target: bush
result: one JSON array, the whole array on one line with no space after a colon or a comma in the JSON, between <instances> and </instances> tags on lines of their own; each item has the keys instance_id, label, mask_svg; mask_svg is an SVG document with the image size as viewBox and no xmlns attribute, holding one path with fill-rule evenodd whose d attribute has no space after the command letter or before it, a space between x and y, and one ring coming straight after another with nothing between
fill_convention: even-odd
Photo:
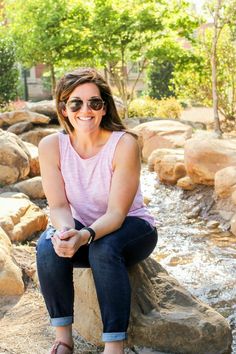
<instances>
[{"instance_id":1,"label":"bush","mask_svg":"<svg viewBox=\"0 0 236 354\"><path fill-rule=\"evenodd\" d=\"M128 113L129 111L129 117L156 117L156 113L158 102L158 100L150 98L151 97L142 97L132 100L129 106Z\"/></svg>"},{"instance_id":2,"label":"bush","mask_svg":"<svg viewBox=\"0 0 236 354\"><path fill-rule=\"evenodd\" d=\"M19 83L19 72L16 66L15 56L15 52L14 47L12 42L6 38L0 37L0 106L3 106L11 100L15 99L17 96L18 87Z\"/></svg>"},{"instance_id":3,"label":"bush","mask_svg":"<svg viewBox=\"0 0 236 354\"><path fill-rule=\"evenodd\" d=\"M180 118L182 110L182 108L180 104L175 98L171 97L170 98L166 98L158 101L157 113L157 117L164 118L172 118L176 119Z\"/></svg>"},{"instance_id":4,"label":"bush","mask_svg":"<svg viewBox=\"0 0 236 354\"><path fill-rule=\"evenodd\" d=\"M179 118L183 109L176 99L172 97L159 100L148 97L140 97L142 98L137 98L132 101L129 106L129 117L145 117L168 118Z\"/></svg>"}]
</instances>

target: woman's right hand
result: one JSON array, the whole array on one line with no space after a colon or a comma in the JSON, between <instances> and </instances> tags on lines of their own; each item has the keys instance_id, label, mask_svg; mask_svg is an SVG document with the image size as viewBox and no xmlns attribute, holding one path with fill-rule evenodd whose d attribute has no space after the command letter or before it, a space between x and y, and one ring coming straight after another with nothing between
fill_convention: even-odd
<instances>
[{"instance_id":1,"label":"woman's right hand","mask_svg":"<svg viewBox=\"0 0 236 354\"><path fill-rule=\"evenodd\" d=\"M66 229L68 230L56 231L55 233L52 237L51 239L53 244L54 249L58 256L62 257L66 257L70 258L74 256L74 255L80 247L87 244L88 239L90 235L88 231L84 230L79 231L75 229Z\"/></svg>"}]
</instances>

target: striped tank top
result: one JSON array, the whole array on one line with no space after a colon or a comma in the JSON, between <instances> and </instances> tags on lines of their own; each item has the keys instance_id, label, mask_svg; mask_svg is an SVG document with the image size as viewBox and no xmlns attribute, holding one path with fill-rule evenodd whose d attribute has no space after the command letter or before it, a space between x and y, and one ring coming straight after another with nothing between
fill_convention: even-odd
<instances>
[{"instance_id":1,"label":"striped tank top","mask_svg":"<svg viewBox=\"0 0 236 354\"><path fill-rule=\"evenodd\" d=\"M72 145L68 134L58 133L59 139L60 163L61 171L64 181L66 194L71 210L73 218L77 220L86 226L90 226L93 222L106 213L112 177L113 174L112 165L113 158L117 144L125 132L120 131L118 132L112 132L107 142L97 154L89 158L85 159L81 158ZM141 218L147 221L154 226L154 219L150 214L143 201L140 185L139 186L133 202L127 215Z\"/></svg>"}]
</instances>

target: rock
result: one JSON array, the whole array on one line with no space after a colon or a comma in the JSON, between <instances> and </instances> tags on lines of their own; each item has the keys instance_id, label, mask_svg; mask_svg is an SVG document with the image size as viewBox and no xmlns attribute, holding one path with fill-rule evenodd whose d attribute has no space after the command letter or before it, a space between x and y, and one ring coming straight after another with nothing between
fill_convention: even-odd
<instances>
[{"instance_id":1,"label":"rock","mask_svg":"<svg viewBox=\"0 0 236 354\"><path fill-rule=\"evenodd\" d=\"M56 105L55 100L42 100L44 101L34 102L27 102L27 107L30 111L45 115L51 118L51 120L53 119L57 119Z\"/></svg>"},{"instance_id":2,"label":"rock","mask_svg":"<svg viewBox=\"0 0 236 354\"><path fill-rule=\"evenodd\" d=\"M31 178L15 184L14 187L15 190L21 192L25 194L31 199L43 199L45 198L45 194L42 185L42 180L41 176L38 176Z\"/></svg>"},{"instance_id":3,"label":"rock","mask_svg":"<svg viewBox=\"0 0 236 354\"><path fill-rule=\"evenodd\" d=\"M216 172L215 177L215 190L216 196L220 198L224 198L229 197L235 190L236 192L236 166L230 166Z\"/></svg>"},{"instance_id":4,"label":"rock","mask_svg":"<svg viewBox=\"0 0 236 354\"><path fill-rule=\"evenodd\" d=\"M12 191L10 192L5 192L0 194L0 198L9 198L24 199L28 199L29 201L29 197L26 195L22 193L20 193L16 191Z\"/></svg>"},{"instance_id":5,"label":"rock","mask_svg":"<svg viewBox=\"0 0 236 354\"><path fill-rule=\"evenodd\" d=\"M11 126L6 130L9 132L11 132L17 135L21 134L22 133L33 129L33 124L30 122L18 122L20 123L16 123Z\"/></svg>"},{"instance_id":6,"label":"rock","mask_svg":"<svg viewBox=\"0 0 236 354\"><path fill-rule=\"evenodd\" d=\"M17 246L13 245L12 253L14 258L19 266L23 272L26 284L29 280L33 281L35 285L39 286L38 278L36 269L35 248L35 247L27 245L19 245Z\"/></svg>"},{"instance_id":7,"label":"rock","mask_svg":"<svg viewBox=\"0 0 236 354\"><path fill-rule=\"evenodd\" d=\"M158 120L141 124L134 128L133 127L133 131L139 135L139 139L142 150L143 161L147 161L153 150L161 148L170 148L170 149L182 147L184 146L186 139L190 138L192 134L192 128L177 121L167 120Z\"/></svg>"},{"instance_id":8,"label":"rock","mask_svg":"<svg viewBox=\"0 0 236 354\"><path fill-rule=\"evenodd\" d=\"M30 156L28 151L24 144L19 137L12 133L6 132L0 129L0 184L9 184L14 183L19 180L25 178L29 174L30 168Z\"/></svg>"},{"instance_id":9,"label":"rock","mask_svg":"<svg viewBox=\"0 0 236 354\"><path fill-rule=\"evenodd\" d=\"M231 197L227 197L225 198L218 198L216 201L216 210L218 215L225 221L230 222L230 221L235 213L236 213L236 207L233 203Z\"/></svg>"},{"instance_id":10,"label":"rock","mask_svg":"<svg viewBox=\"0 0 236 354\"><path fill-rule=\"evenodd\" d=\"M215 220L212 220L208 221L206 225L208 229L213 229L218 228L218 227L220 224L220 222Z\"/></svg>"},{"instance_id":11,"label":"rock","mask_svg":"<svg viewBox=\"0 0 236 354\"><path fill-rule=\"evenodd\" d=\"M172 185L176 183L178 179L186 175L186 169L185 171L184 161L183 150L176 153L174 149L157 149L152 152L148 162L154 160L154 169L157 173L160 181L163 183Z\"/></svg>"},{"instance_id":12,"label":"rock","mask_svg":"<svg viewBox=\"0 0 236 354\"><path fill-rule=\"evenodd\" d=\"M231 140L211 139L202 137L204 138L195 138L187 140L185 146L185 166L188 174L194 183L199 184L213 185L216 172L226 167L232 166L236 166L236 140Z\"/></svg>"},{"instance_id":13,"label":"rock","mask_svg":"<svg viewBox=\"0 0 236 354\"><path fill-rule=\"evenodd\" d=\"M167 149L164 148L160 149L154 149L148 158L147 165L148 163L148 170L152 172L153 170L154 172L154 168L156 161L160 161L161 160L163 156L168 155L181 156L183 160L184 152L184 150L182 149Z\"/></svg>"},{"instance_id":14,"label":"rock","mask_svg":"<svg viewBox=\"0 0 236 354\"><path fill-rule=\"evenodd\" d=\"M234 205L236 205L236 191L234 191L231 196L231 199Z\"/></svg>"},{"instance_id":15,"label":"rock","mask_svg":"<svg viewBox=\"0 0 236 354\"><path fill-rule=\"evenodd\" d=\"M196 186L193 182L189 176L187 176L180 178L177 182L177 186L184 190L193 190L197 187Z\"/></svg>"},{"instance_id":16,"label":"rock","mask_svg":"<svg viewBox=\"0 0 236 354\"><path fill-rule=\"evenodd\" d=\"M175 156L171 156L165 155L167 156L164 156L160 163L161 164L155 164L155 170L158 174L160 182L165 183L163 184L175 185L179 178L185 177L186 173L185 166L183 162L179 157Z\"/></svg>"},{"instance_id":17,"label":"rock","mask_svg":"<svg viewBox=\"0 0 236 354\"><path fill-rule=\"evenodd\" d=\"M140 123L139 119L129 118L125 119L122 120L124 121L122 121L128 129L131 129L139 125Z\"/></svg>"},{"instance_id":18,"label":"rock","mask_svg":"<svg viewBox=\"0 0 236 354\"><path fill-rule=\"evenodd\" d=\"M230 327L225 318L189 293L156 262L152 258L147 259L129 270L132 289L132 303L128 345L132 346L134 345L152 348L165 352L169 352L187 354L222 354L229 350L232 341L232 337ZM100 316L92 274L90 269L74 269L75 297L75 329L88 341L99 345L101 340L102 326Z\"/></svg>"},{"instance_id":19,"label":"rock","mask_svg":"<svg viewBox=\"0 0 236 354\"><path fill-rule=\"evenodd\" d=\"M236 236L236 215L235 213L231 219L230 224L230 230L233 234L234 235Z\"/></svg>"},{"instance_id":20,"label":"rock","mask_svg":"<svg viewBox=\"0 0 236 354\"><path fill-rule=\"evenodd\" d=\"M24 241L31 237L36 232L42 231L46 229L47 225L47 217L45 213L37 206L33 203L27 198L4 197L1 193L0 195L0 225L2 228L12 241Z\"/></svg>"},{"instance_id":21,"label":"rock","mask_svg":"<svg viewBox=\"0 0 236 354\"><path fill-rule=\"evenodd\" d=\"M188 218L197 218L199 215L201 211L201 206L198 205L194 207L191 211L192 212L187 213L186 216Z\"/></svg>"},{"instance_id":22,"label":"rock","mask_svg":"<svg viewBox=\"0 0 236 354\"><path fill-rule=\"evenodd\" d=\"M9 295L19 295L23 294L24 290L24 284L22 278L22 273L19 267L12 261L11 254L11 244L9 239L4 231L0 226L0 296Z\"/></svg>"},{"instance_id":23,"label":"rock","mask_svg":"<svg viewBox=\"0 0 236 354\"><path fill-rule=\"evenodd\" d=\"M30 157L30 170L29 177L31 177L40 176L40 171L39 158L38 147L30 143L26 142L24 142L24 144L26 147L29 153Z\"/></svg>"},{"instance_id":24,"label":"rock","mask_svg":"<svg viewBox=\"0 0 236 354\"><path fill-rule=\"evenodd\" d=\"M0 127L7 125L9 126L19 122L23 122L24 121L29 122L35 124L48 124L50 120L50 118L44 115L33 112L31 112L27 110L19 110L17 111L8 112L2 113L0 115Z\"/></svg>"},{"instance_id":25,"label":"rock","mask_svg":"<svg viewBox=\"0 0 236 354\"><path fill-rule=\"evenodd\" d=\"M38 146L39 143L42 138L48 135L58 132L58 131L62 129L58 127L59 128L35 128L35 129L25 133L21 134L20 137L22 140L30 143L36 146Z\"/></svg>"}]
</instances>

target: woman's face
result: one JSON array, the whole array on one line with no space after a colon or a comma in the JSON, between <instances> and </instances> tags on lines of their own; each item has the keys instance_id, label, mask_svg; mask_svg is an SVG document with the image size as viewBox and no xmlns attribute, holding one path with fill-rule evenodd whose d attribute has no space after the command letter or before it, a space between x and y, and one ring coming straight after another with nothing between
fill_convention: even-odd
<instances>
[{"instance_id":1,"label":"woman's face","mask_svg":"<svg viewBox=\"0 0 236 354\"><path fill-rule=\"evenodd\" d=\"M99 129L101 121L106 112L103 101L100 94L99 88L93 83L84 83L84 84L77 86L72 92L68 98L65 111L63 112L65 116L67 116L75 131L86 132L90 133L98 129Z\"/></svg>"}]
</instances>

